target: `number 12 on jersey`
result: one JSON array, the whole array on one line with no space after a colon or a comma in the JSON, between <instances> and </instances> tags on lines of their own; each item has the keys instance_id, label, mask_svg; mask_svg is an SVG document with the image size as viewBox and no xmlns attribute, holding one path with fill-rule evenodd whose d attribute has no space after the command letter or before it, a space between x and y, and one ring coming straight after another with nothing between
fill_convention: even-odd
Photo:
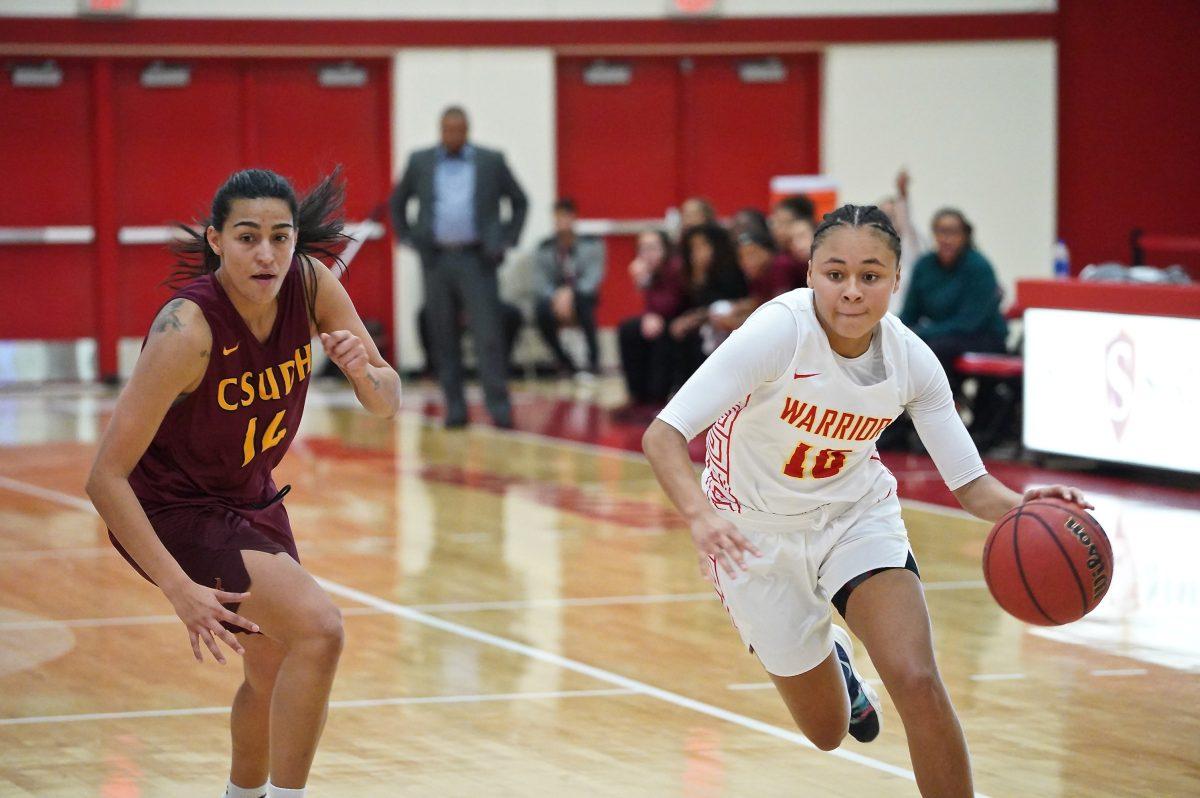
<instances>
[{"instance_id":1,"label":"number 12 on jersey","mask_svg":"<svg viewBox=\"0 0 1200 798\"><path fill-rule=\"evenodd\" d=\"M784 466L783 471L787 476L798 479L811 478L822 479L831 477L839 473L846 463L846 455L853 450L847 449L823 449L818 452L812 465L808 467L808 456L813 447L801 441L796 447L788 462Z\"/></svg>"}]
</instances>

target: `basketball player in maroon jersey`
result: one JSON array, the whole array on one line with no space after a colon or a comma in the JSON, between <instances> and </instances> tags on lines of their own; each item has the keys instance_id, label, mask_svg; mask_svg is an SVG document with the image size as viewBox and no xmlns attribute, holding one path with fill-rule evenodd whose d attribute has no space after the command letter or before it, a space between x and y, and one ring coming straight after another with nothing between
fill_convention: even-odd
<instances>
[{"instance_id":1,"label":"basketball player in maroon jersey","mask_svg":"<svg viewBox=\"0 0 1200 798\"><path fill-rule=\"evenodd\" d=\"M340 215L343 193L336 175L327 177L300 201L285 178L263 169L233 173L215 195L205 231L180 244L181 274L192 277L157 314L128 385L122 390L86 486L120 554L164 593L187 628L195 658L202 660L202 643L220 664L226 661L217 640L243 656L245 679L231 706L232 762L228 798L301 797L325 718L329 693L344 640L340 612L300 564L286 512L271 474L297 432L312 371L312 339L317 334L328 356L347 375L363 407L378 416L392 417L400 407L400 380L375 347L343 286L314 255L333 256L329 247L344 239Z\"/></svg>"}]
</instances>

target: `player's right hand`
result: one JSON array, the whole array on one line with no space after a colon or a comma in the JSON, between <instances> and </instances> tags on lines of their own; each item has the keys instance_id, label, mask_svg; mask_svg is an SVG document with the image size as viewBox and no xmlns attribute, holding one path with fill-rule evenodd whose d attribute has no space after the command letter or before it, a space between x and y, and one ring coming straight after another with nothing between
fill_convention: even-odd
<instances>
[{"instance_id":1,"label":"player's right hand","mask_svg":"<svg viewBox=\"0 0 1200 798\"><path fill-rule=\"evenodd\" d=\"M223 621L255 633L260 630L257 624L223 607L221 603L240 603L249 597L250 593L234 593L205 587L189 580L178 589L165 593L171 602L176 613L188 629L191 646L196 660L203 662L200 643L204 643L218 662L223 665L226 661L216 641L217 637L239 655L244 655L244 650L235 635L220 625Z\"/></svg>"},{"instance_id":2,"label":"player's right hand","mask_svg":"<svg viewBox=\"0 0 1200 798\"><path fill-rule=\"evenodd\" d=\"M761 556L759 550L744 537L732 523L713 512L706 512L690 524L693 541L698 553L698 562L702 576L712 581L714 577L712 570L715 562L732 577L736 579L737 571L746 571L745 558L746 553Z\"/></svg>"}]
</instances>

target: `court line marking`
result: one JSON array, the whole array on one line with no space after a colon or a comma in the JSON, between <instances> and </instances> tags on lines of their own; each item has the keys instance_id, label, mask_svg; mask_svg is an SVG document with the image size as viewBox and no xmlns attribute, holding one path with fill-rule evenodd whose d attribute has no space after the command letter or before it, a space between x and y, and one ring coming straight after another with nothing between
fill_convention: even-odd
<instances>
[{"instance_id":1,"label":"court line marking","mask_svg":"<svg viewBox=\"0 0 1200 798\"><path fill-rule=\"evenodd\" d=\"M5 488L11 491L43 499L61 505L65 505L94 515L95 511L90 501L54 490L41 487L6 477L0 475L0 488Z\"/></svg>"},{"instance_id":2,"label":"court line marking","mask_svg":"<svg viewBox=\"0 0 1200 798\"><path fill-rule=\"evenodd\" d=\"M1091 675L1101 677L1112 677L1135 676L1147 675L1148 671L1142 668L1131 668L1127 669L1099 669L1091 671Z\"/></svg>"},{"instance_id":3,"label":"court line marking","mask_svg":"<svg viewBox=\"0 0 1200 798\"><path fill-rule=\"evenodd\" d=\"M116 551L110 546L100 547L82 547L33 550L12 550L0 552L0 562L5 563L20 561L57 558L62 559L93 559L108 556Z\"/></svg>"},{"instance_id":4,"label":"court line marking","mask_svg":"<svg viewBox=\"0 0 1200 798\"><path fill-rule=\"evenodd\" d=\"M792 743L813 751L820 751L802 734L727 710L550 652L436 617L314 575L317 581L329 592L402 618L562 668L684 708ZM838 748L824 754L915 782L915 776L912 771L844 749ZM74 507L81 506L94 513L89 502L63 493L4 478L1 487L11 482L24 492ZM974 793L979 798L989 798L981 793Z\"/></svg>"},{"instance_id":5,"label":"court line marking","mask_svg":"<svg viewBox=\"0 0 1200 798\"><path fill-rule=\"evenodd\" d=\"M801 734L657 687L644 682L528 645L427 614L321 577L315 577L318 583L330 593L362 603L398 617L562 668L690 710L817 751L817 747ZM826 753L831 756L912 781L916 779L912 771L841 748ZM981 798L987 797L976 793Z\"/></svg>"},{"instance_id":6,"label":"court line marking","mask_svg":"<svg viewBox=\"0 0 1200 798\"><path fill-rule=\"evenodd\" d=\"M438 614L449 614L496 610L512 610L546 608L604 606L622 606L717 601L717 596L711 591L694 593L633 595L464 602L404 605L411 609ZM81 628L148 625L178 623L177 616L164 614L65 619L42 619L22 621L0 621L0 632L43 630L59 628ZM981 589L987 585L982 581L962 581L958 582L925 583L925 588L936 590ZM387 614L373 607L348 607L341 610L344 616L366 616Z\"/></svg>"},{"instance_id":7,"label":"court line marking","mask_svg":"<svg viewBox=\"0 0 1200 798\"><path fill-rule=\"evenodd\" d=\"M636 694L632 690L615 688L530 692L406 697L329 701L329 707L338 709L437 704L474 703L565 698L628 696ZM232 710L229 706L93 713L7 718L0 718L0 726L11 726L77 722L227 714Z\"/></svg>"}]
</instances>

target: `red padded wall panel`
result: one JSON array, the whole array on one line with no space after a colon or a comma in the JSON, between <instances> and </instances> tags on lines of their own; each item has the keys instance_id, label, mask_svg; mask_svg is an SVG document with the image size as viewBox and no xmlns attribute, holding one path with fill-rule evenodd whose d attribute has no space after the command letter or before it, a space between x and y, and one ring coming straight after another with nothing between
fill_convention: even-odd
<instances>
[{"instance_id":1,"label":"red padded wall panel","mask_svg":"<svg viewBox=\"0 0 1200 798\"><path fill-rule=\"evenodd\" d=\"M1059 7L1059 231L1070 247L1075 271L1089 263L1113 260L1127 262L1130 255L1128 236L1134 226L1152 233L1200 235L1200 215L1196 207L1196 187L1200 182L1200 49L1195 46L1195 32L1200 29L1200 4L1192 0L1163 0L1153 3L1124 0L1097 3L1086 0L1061 0ZM1200 279L1200 256L1165 253L1151 263L1182 262Z\"/></svg>"},{"instance_id":2,"label":"red padded wall panel","mask_svg":"<svg viewBox=\"0 0 1200 798\"><path fill-rule=\"evenodd\" d=\"M278 171L291 179L298 192L303 192L340 163L347 182L347 220L363 220L378 204L386 202L390 188L389 88L386 62L359 62L367 71L367 83L360 87L338 88L320 86L317 73L323 62L266 60L256 62L249 78L252 110L247 124L248 158L251 163ZM389 332L392 326L392 251L389 236L365 244L355 257L344 282L362 318L380 320Z\"/></svg>"},{"instance_id":3,"label":"red padded wall panel","mask_svg":"<svg viewBox=\"0 0 1200 798\"><path fill-rule=\"evenodd\" d=\"M215 191L241 163L241 100L238 90L241 66L233 60L192 60L190 85L178 88L148 88L141 85L140 76L149 62L141 58L118 61L114 73L114 106L116 122L116 213L118 226L157 226L205 215ZM122 245L120 258L117 295L119 335L144 336L158 307L170 296L170 290L160 284L170 275L172 257L162 245Z\"/></svg>"},{"instance_id":4,"label":"red padded wall panel","mask_svg":"<svg viewBox=\"0 0 1200 798\"><path fill-rule=\"evenodd\" d=\"M693 65L683 81L681 147L683 162L682 195L699 194L711 198L721 215L730 215L743 206L765 208L768 198L770 177L782 174L816 174L820 163L815 123L819 112L819 81L817 55L780 58L786 75L780 82L745 82L739 76L739 64L747 59L732 57L712 57L691 59Z\"/></svg>"},{"instance_id":5,"label":"red padded wall panel","mask_svg":"<svg viewBox=\"0 0 1200 798\"><path fill-rule=\"evenodd\" d=\"M582 216L592 218L661 218L665 210L693 194L708 197L725 216L744 206L766 207L770 177L780 174L813 173L819 171L819 58L813 54L781 57L787 75L780 82L744 82L738 72L740 57L717 57L612 59L632 65L632 78L626 85L588 85L582 76L593 59L563 58L558 64L558 173L559 193L575 197ZM601 291L600 324L608 326L640 310L642 301L628 279L626 267L635 250L630 236L609 237L608 273Z\"/></svg>"},{"instance_id":6,"label":"red padded wall panel","mask_svg":"<svg viewBox=\"0 0 1200 798\"><path fill-rule=\"evenodd\" d=\"M560 59L557 70L558 179L560 195L574 197L584 218L657 218L678 201L678 68L676 59L634 59L631 81L626 85L588 85L583 74L591 59ZM640 300L625 271L634 249L627 236L608 239L608 271L602 289L598 315L601 326L611 326L638 309Z\"/></svg>"},{"instance_id":7,"label":"red padded wall panel","mask_svg":"<svg viewBox=\"0 0 1200 798\"><path fill-rule=\"evenodd\" d=\"M13 87L10 77L11 60L4 60L0 75L0 165L6 188L0 195L0 227L82 226L94 224L91 127L92 99L90 67L86 62L58 59L64 77L60 86L43 88ZM93 335L96 311L92 299L95 278L94 245L0 245L0 275L5 295L0 316L0 338L72 338Z\"/></svg>"}]
</instances>

